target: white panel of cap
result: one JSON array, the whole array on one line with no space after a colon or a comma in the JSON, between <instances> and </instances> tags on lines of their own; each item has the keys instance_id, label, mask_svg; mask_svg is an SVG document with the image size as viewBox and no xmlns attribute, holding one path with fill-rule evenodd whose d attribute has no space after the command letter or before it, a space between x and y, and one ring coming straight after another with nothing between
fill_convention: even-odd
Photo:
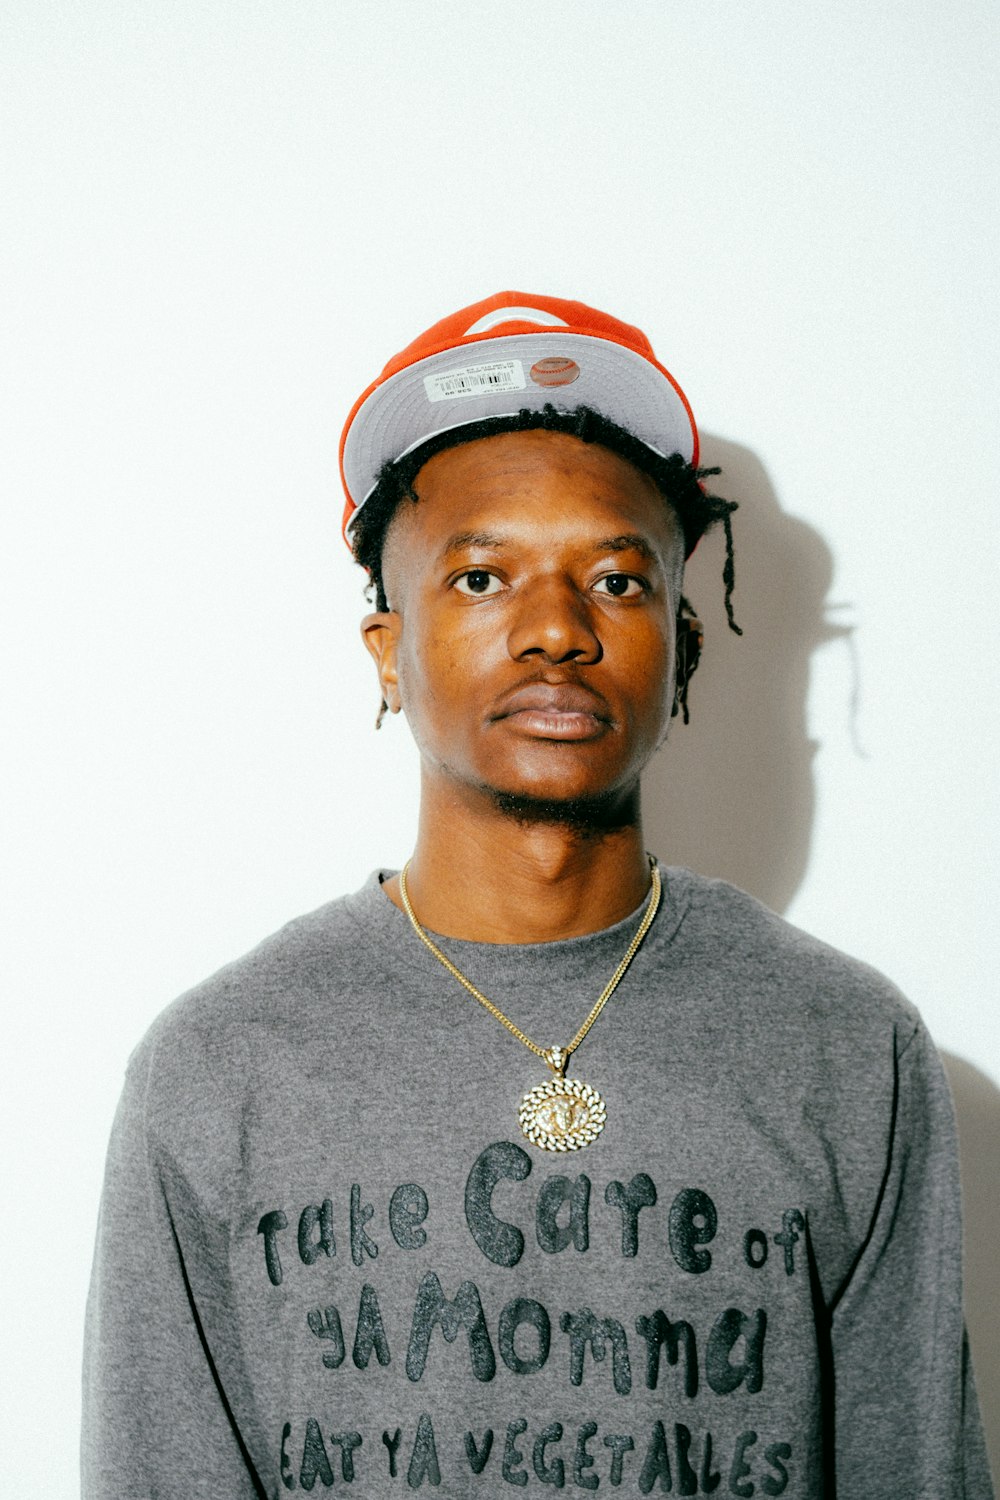
<instances>
[{"instance_id":1,"label":"white panel of cap","mask_svg":"<svg viewBox=\"0 0 1000 1500\"><path fill-rule=\"evenodd\" d=\"M566 321L548 311L527 307L514 306L495 309L479 318L465 331L464 338L487 331L497 326L511 321L536 323L542 326L553 326L568 327Z\"/></svg>"}]
</instances>

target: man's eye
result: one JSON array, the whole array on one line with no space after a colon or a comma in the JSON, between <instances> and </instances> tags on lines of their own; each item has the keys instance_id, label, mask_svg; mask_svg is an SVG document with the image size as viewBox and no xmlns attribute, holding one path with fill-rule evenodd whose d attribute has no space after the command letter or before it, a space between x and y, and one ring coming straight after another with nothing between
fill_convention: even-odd
<instances>
[{"instance_id":1,"label":"man's eye","mask_svg":"<svg viewBox=\"0 0 1000 1500\"><path fill-rule=\"evenodd\" d=\"M600 578L594 586L597 591L604 592L616 598L635 596L644 591L644 587L640 580L630 575L622 573L611 573Z\"/></svg>"},{"instance_id":2,"label":"man's eye","mask_svg":"<svg viewBox=\"0 0 1000 1500\"><path fill-rule=\"evenodd\" d=\"M486 570L477 568L469 570L455 579L454 587L463 594L479 597L491 595L497 593L501 587L500 580Z\"/></svg>"}]
</instances>

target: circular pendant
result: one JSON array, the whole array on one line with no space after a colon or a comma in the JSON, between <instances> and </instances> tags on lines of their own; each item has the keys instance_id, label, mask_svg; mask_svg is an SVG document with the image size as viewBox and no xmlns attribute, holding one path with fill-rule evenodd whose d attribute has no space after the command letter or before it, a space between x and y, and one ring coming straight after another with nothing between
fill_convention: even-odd
<instances>
[{"instance_id":1,"label":"circular pendant","mask_svg":"<svg viewBox=\"0 0 1000 1500\"><path fill-rule=\"evenodd\" d=\"M606 1119L606 1108L600 1093L580 1080L555 1077L531 1089L522 1099L518 1113L520 1127L527 1140L541 1149L557 1152L575 1151L593 1142L603 1129Z\"/></svg>"}]
</instances>

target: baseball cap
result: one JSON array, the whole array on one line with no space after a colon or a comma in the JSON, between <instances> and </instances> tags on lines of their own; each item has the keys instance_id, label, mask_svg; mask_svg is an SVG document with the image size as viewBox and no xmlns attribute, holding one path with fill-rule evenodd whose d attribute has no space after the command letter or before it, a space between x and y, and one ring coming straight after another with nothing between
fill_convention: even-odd
<instances>
[{"instance_id":1,"label":"baseball cap","mask_svg":"<svg viewBox=\"0 0 1000 1500\"><path fill-rule=\"evenodd\" d=\"M585 404L620 425L661 456L677 453L695 465L698 459L698 435L690 405L675 378L658 362L648 339L639 329L578 301L505 290L441 319L394 357L354 403L341 437L340 466L346 497L343 525L346 539L354 517L376 486L381 466L410 452L435 435L474 422L517 415L522 409L539 410L548 403L565 412Z\"/></svg>"}]
</instances>

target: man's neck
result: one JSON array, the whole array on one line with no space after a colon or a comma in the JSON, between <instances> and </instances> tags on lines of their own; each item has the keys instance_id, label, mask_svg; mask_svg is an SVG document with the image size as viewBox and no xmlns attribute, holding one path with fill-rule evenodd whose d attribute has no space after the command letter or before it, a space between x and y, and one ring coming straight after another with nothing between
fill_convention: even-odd
<instances>
[{"instance_id":1,"label":"man's neck","mask_svg":"<svg viewBox=\"0 0 1000 1500\"><path fill-rule=\"evenodd\" d=\"M625 918L642 903L651 881L639 815L638 788L624 800L616 818L597 818L589 828L580 817L569 821L540 820L502 810L491 799L424 784L417 842L406 881L413 909L425 929L475 942L526 943L553 941L597 931ZM397 877L385 884L386 894L401 908Z\"/></svg>"}]
</instances>

